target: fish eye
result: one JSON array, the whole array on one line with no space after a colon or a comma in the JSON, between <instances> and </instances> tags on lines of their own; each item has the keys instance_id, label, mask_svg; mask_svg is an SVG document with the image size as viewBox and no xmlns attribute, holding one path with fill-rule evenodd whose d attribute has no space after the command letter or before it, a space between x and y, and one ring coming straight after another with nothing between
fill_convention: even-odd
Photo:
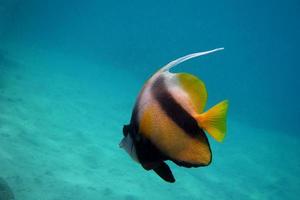
<instances>
[{"instance_id":1,"label":"fish eye","mask_svg":"<svg viewBox=\"0 0 300 200\"><path fill-rule=\"evenodd\" d=\"M123 134L125 138L129 133L129 125L124 125L123 128Z\"/></svg>"}]
</instances>

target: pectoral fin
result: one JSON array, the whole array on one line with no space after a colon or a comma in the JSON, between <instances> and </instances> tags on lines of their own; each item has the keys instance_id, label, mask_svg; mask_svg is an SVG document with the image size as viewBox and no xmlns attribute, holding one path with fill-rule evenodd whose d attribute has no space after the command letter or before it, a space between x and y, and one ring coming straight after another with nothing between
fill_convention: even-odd
<instances>
[{"instance_id":1,"label":"pectoral fin","mask_svg":"<svg viewBox=\"0 0 300 200\"><path fill-rule=\"evenodd\" d=\"M157 174L163 179L168 182L173 183L175 182L175 179L170 168L169 167L165 162L160 162L162 163L155 168L152 169L157 173L155 174Z\"/></svg>"}]
</instances>

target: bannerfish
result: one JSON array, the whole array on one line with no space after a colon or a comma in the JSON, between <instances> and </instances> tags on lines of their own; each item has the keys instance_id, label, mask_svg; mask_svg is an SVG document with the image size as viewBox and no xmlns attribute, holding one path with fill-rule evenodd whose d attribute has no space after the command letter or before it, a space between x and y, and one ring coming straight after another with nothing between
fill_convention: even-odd
<instances>
[{"instance_id":1,"label":"bannerfish","mask_svg":"<svg viewBox=\"0 0 300 200\"><path fill-rule=\"evenodd\" d=\"M123 133L124 137L120 143L120 147L125 149L132 159L141 164L145 170L152 170L163 179L168 182L176 182L170 167L164 162L169 160L180 166L189 168L193 167L208 166L211 162L212 158L212 154L208 139L205 132L211 135L215 140L219 142L223 141L226 131L226 117L228 105L228 101L224 100L205 112L203 112L207 99L207 95L206 88L203 82L193 75L186 73L172 73L168 70L179 64L190 59L215 52L224 49L219 47L218 49L190 54L179 58L169 63L157 71L144 85L136 101L129 124L123 126Z\"/></svg>"}]
</instances>

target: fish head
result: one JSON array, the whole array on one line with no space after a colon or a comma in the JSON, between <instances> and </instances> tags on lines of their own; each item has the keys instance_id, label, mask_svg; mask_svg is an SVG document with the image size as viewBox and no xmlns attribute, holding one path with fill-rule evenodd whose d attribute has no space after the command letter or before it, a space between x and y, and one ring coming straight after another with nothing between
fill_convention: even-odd
<instances>
[{"instance_id":1,"label":"fish head","mask_svg":"<svg viewBox=\"0 0 300 200\"><path fill-rule=\"evenodd\" d=\"M119 147L124 149L130 156L133 160L138 162L137 156L136 153L136 149L134 143L130 134L129 133L129 125L124 125L123 130L123 134L124 136L119 145Z\"/></svg>"}]
</instances>

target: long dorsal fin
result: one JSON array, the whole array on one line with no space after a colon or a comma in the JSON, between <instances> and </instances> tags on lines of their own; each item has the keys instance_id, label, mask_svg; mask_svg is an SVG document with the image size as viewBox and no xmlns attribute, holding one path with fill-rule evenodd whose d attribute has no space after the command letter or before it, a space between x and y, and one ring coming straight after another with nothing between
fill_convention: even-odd
<instances>
[{"instance_id":1,"label":"long dorsal fin","mask_svg":"<svg viewBox=\"0 0 300 200\"><path fill-rule=\"evenodd\" d=\"M159 71L156 72L156 74L159 74L169 70L170 69L190 59L201 56L205 55L218 51L225 49L223 48L217 48L215 49L203 52L200 52L189 54L185 56L179 58L175 60L170 62L159 70Z\"/></svg>"}]
</instances>

